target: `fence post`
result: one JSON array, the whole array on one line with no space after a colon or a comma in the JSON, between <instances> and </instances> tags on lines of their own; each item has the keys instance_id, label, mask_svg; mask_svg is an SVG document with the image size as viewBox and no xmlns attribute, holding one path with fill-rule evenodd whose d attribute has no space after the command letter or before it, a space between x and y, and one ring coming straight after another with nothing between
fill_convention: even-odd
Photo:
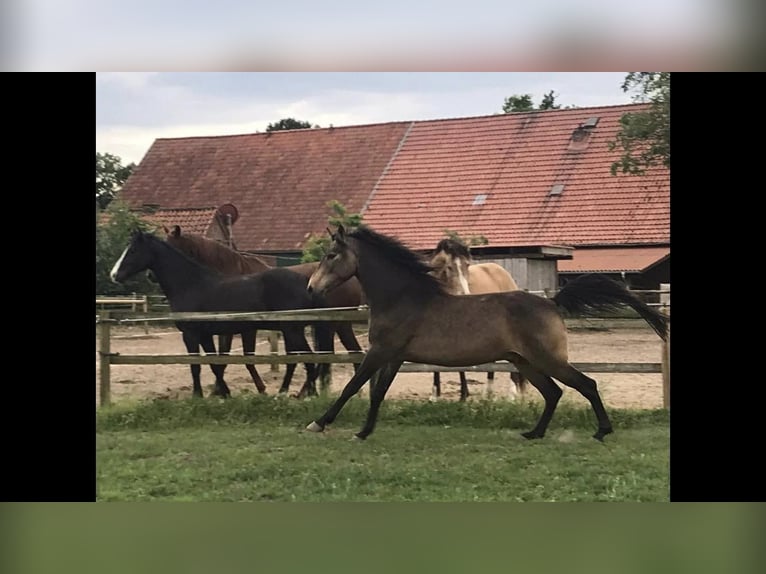
<instances>
[{"instance_id":1,"label":"fence post","mask_svg":"<svg viewBox=\"0 0 766 574\"><path fill-rule=\"evenodd\" d=\"M143 297L143 311L146 317L147 314L148 315L149 308L148 297L149 296L145 295ZM148 329L148 322L144 321L144 326L145 334L148 334L149 330Z\"/></svg>"},{"instance_id":2,"label":"fence post","mask_svg":"<svg viewBox=\"0 0 766 574\"><path fill-rule=\"evenodd\" d=\"M279 332L275 331L270 331L268 338L270 345L270 355L278 355L278 350ZM272 363L270 367L270 371L279 371L279 365L276 363Z\"/></svg>"},{"instance_id":3,"label":"fence post","mask_svg":"<svg viewBox=\"0 0 766 574\"><path fill-rule=\"evenodd\" d=\"M104 310L101 314L99 324L100 341L99 346L100 368L100 399L99 403L101 407L110 406L110 359L111 355L110 346L110 331L111 321L108 310Z\"/></svg>"},{"instance_id":4,"label":"fence post","mask_svg":"<svg viewBox=\"0 0 766 574\"><path fill-rule=\"evenodd\" d=\"M670 409L670 325L668 327L667 337L662 346L662 369L663 391L663 408ZM670 317L670 284L662 283L660 286L660 295L661 311Z\"/></svg>"}]
</instances>

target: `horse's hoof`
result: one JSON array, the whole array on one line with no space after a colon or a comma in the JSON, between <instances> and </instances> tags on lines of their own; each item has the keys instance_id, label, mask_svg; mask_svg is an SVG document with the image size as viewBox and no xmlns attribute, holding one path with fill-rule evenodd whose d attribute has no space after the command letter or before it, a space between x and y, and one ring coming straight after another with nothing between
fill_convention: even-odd
<instances>
[{"instance_id":1,"label":"horse's hoof","mask_svg":"<svg viewBox=\"0 0 766 574\"><path fill-rule=\"evenodd\" d=\"M311 432L317 432L315 433L323 432L324 428L314 421L311 421L313 422L308 425L307 424L306 430L310 431Z\"/></svg>"},{"instance_id":2,"label":"horse's hoof","mask_svg":"<svg viewBox=\"0 0 766 574\"><path fill-rule=\"evenodd\" d=\"M361 442L365 440L366 440L366 436L363 436L359 433L353 434L352 441L357 441Z\"/></svg>"},{"instance_id":3,"label":"horse's hoof","mask_svg":"<svg viewBox=\"0 0 766 574\"><path fill-rule=\"evenodd\" d=\"M520 434L527 439L538 439L543 438L544 435L542 433L538 433L534 431L530 431L526 432Z\"/></svg>"},{"instance_id":4,"label":"horse's hoof","mask_svg":"<svg viewBox=\"0 0 766 574\"><path fill-rule=\"evenodd\" d=\"M605 428L603 429L598 429L598 431L592 437L599 441L602 442L605 435L610 434L614 431L610 428Z\"/></svg>"}]
</instances>

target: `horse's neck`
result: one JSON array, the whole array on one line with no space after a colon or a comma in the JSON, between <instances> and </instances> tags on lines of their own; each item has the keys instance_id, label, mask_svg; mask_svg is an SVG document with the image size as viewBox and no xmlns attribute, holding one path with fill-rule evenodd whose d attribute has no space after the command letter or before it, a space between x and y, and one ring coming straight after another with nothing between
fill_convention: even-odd
<instances>
[{"instance_id":1,"label":"horse's neck","mask_svg":"<svg viewBox=\"0 0 766 574\"><path fill-rule=\"evenodd\" d=\"M154 263L150 268L157 279L163 292L172 305L173 301L191 289L199 289L208 283L219 280L220 276L196 261L167 245L168 246L158 246Z\"/></svg>"},{"instance_id":2,"label":"horse's neck","mask_svg":"<svg viewBox=\"0 0 766 574\"><path fill-rule=\"evenodd\" d=\"M398 266L378 254L375 249L362 242L356 241L358 262L357 277L361 285L370 308L371 312L402 303L402 299L418 299L423 293L423 289L418 287L418 278L409 273L398 268Z\"/></svg>"}]
</instances>

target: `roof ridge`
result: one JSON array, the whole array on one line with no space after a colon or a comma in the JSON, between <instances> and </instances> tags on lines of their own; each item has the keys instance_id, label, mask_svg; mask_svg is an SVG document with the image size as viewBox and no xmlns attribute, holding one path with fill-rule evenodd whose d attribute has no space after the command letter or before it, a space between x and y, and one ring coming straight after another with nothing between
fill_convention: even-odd
<instances>
[{"instance_id":1,"label":"roof ridge","mask_svg":"<svg viewBox=\"0 0 766 574\"><path fill-rule=\"evenodd\" d=\"M416 122L412 121L403 135L400 141L389 160L376 181L371 192L359 213L363 216L365 212L371 203L380 184L389 172L390 167L398 155L405 143L410 133Z\"/></svg>"},{"instance_id":2,"label":"roof ridge","mask_svg":"<svg viewBox=\"0 0 766 574\"><path fill-rule=\"evenodd\" d=\"M517 116L525 114L542 114L569 113L593 110L627 108L648 107L650 103L628 103L626 104L616 104L540 110L539 109L520 112L512 112L508 113L500 112L478 115L406 120L397 120L385 122L378 122L314 128L304 128L285 130L247 132L242 133L198 136L164 137L155 138L155 141L175 141L209 139L218 139L239 137L256 136L272 137L277 134L292 132L319 132L335 130L394 125L398 124L415 123L419 124L452 121L469 120L498 117Z\"/></svg>"}]
</instances>

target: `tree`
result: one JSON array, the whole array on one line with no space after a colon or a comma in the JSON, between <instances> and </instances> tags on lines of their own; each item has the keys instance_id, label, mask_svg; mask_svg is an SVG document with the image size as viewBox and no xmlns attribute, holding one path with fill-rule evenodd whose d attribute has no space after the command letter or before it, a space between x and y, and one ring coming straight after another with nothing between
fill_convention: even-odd
<instances>
[{"instance_id":1,"label":"tree","mask_svg":"<svg viewBox=\"0 0 766 574\"><path fill-rule=\"evenodd\" d=\"M96 152L96 201L99 209L104 210L114 198L117 193L131 174L136 166L135 162L123 167L121 158L109 153L103 153Z\"/></svg>"},{"instance_id":2,"label":"tree","mask_svg":"<svg viewBox=\"0 0 766 574\"><path fill-rule=\"evenodd\" d=\"M147 279L146 274L138 274L124 283L117 284L112 281L109 275L114 265L129 242L132 230L139 229L146 231L151 230L150 226L129 210L127 206L118 200L113 200L104 211L97 209L96 228L96 293L100 295L126 295L134 292L144 294L154 293L158 292L158 287Z\"/></svg>"},{"instance_id":3,"label":"tree","mask_svg":"<svg viewBox=\"0 0 766 574\"><path fill-rule=\"evenodd\" d=\"M534 108L531 94L526 94L522 95L515 95L508 97L506 97L502 108L504 113L521 112L532 111Z\"/></svg>"},{"instance_id":4,"label":"tree","mask_svg":"<svg viewBox=\"0 0 766 574\"><path fill-rule=\"evenodd\" d=\"M358 213L349 213L346 207L336 200L332 200L327 203L332 212L328 217L328 222L330 226L335 227L339 225L343 225L345 229L358 227L362 222L362 215ZM312 234L304 245L301 262L312 262L321 260L330 244L331 240L326 234Z\"/></svg>"},{"instance_id":5,"label":"tree","mask_svg":"<svg viewBox=\"0 0 766 574\"><path fill-rule=\"evenodd\" d=\"M300 121L293 118L284 118L275 123L269 123L266 130L268 132L288 130L312 128L311 122ZM319 126L315 124L314 128L318 128Z\"/></svg>"},{"instance_id":6,"label":"tree","mask_svg":"<svg viewBox=\"0 0 766 574\"><path fill-rule=\"evenodd\" d=\"M608 144L610 151L619 148L622 153L621 157L611 165L611 175L616 175L618 171L631 174L643 174L647 168L658 165L670 168L670 73L632 72L626 76L622 86L624 92L634 91L639 92L633 96L634 102L650 102L649 110L643 112L625 113L620 120L621 128L615 139Z\"/></svg>"},{"instance_id":7,"label":"tree","mask_svg":"<svg viewBox=\"0 0 766 574\"><path fill-rule=\"evenodd\" d=\"M507 113L532 111L536 110L561 109L560 105L555 103L556 93L552 90L544 95L539 107L535 108L533 103L531 94L515 95L505 98L503 106L503 112ZM570 108L575 106L566 106Z\"/></svg>"},{"instance_id":8,"label":"tree","mask_svg":"<svg viewBox=\"0 0 766 574\"><path fill-rule=\"evenodd\" d=\"M445 235L450 239L458 241L470 247L474 246L483 245L487 245L489 242L487 238L483 235L471 235L464 239L458 232L448 229L444 231Z\"/></svg>"},{"instance_id":9,"label":"tree","mask_svg":"<svg viewBox=\"0 0 766 574\"><path fill-rule=\"evenodd\" d=\"M560 109L560 105L555 104L556 95L552 89L551 91L544 95L539 108L540 110L555 109Z\"/></svg>"}]
</instances>

